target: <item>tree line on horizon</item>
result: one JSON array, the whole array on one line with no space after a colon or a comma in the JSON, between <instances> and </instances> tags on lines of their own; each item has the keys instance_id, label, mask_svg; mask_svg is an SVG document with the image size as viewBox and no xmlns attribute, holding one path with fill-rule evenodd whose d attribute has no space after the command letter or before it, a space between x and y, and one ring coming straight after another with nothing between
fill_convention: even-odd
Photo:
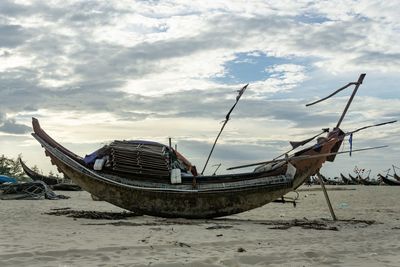
<instances>
[{"instance_id":1,"label":"tree line on horizon","mask_svg":"<svg viewBox=\"0 0 400 267\"><path fill-rule=\"evenodd\" d=\"M23 182L31 181L31 177L30 179L25 173L20 162L20 155L19 157L15 159L6 157L4 154L0 156L0 175L4 175L9 177L16 178L18 181ZM31 168L35 172L39 173L43 173L42 172L36 165ZM58 175L54 175L51 171L48 176L54 176L58 177Z\"/></svg>"}]
</instances>

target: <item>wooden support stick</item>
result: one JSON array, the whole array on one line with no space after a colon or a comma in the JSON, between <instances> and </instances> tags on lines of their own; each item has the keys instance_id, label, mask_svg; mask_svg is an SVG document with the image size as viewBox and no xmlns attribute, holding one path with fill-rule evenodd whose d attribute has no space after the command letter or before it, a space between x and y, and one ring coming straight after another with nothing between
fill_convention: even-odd
<instances>
[{"instance_id":1,"label":"wooden support stick","mask_svg":"<svg viewBox=\"0 0 400 267\"><path fill-rule=\"evenodd\" d=\"M318 170L317 175L318 178L323 191L331 214L333 220L336 221L337 219L332 207L330 200L325 187L323 180L319 171Z\"/></svg>"},{"instance_id":2,"label":"wooden support stick","mask_svg":"<svg viewBox=\"0 0 400 267\"><path fill-rule=\"evenodd\" d=\"M362 83L364 78L366 75L367 74L361 74L359 77L359 78L354 89L350 98L347 103L345 108L336 126L336 128L339 128L348 110L348 109L352 102L355 95L356 94L359 87Z\"/></svg>"}]
</instances>

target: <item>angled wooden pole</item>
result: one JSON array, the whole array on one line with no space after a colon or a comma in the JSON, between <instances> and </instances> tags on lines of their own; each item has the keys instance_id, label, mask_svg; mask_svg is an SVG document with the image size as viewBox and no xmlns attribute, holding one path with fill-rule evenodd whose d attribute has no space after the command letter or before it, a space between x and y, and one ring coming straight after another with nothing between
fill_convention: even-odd
<instances>
[{"instance_id":1,"label":"angled wooden pole","mask_svg":"<svg viewBox=\"0 0 400 267\"><path fill-rule=\"evenodd\" d=\"M234 108L235 108L241 97L247 88L249 84L246 84L242 89L238 90L238 96L236 97L236 101L227 114L224 121L223 120L223 124L214 142L210 152L208 156L205 164L201 173L202 176L208 164L210 158L212 154L218 140L227 123L230 119L230 115L232 112Z\"/></svg>"},{"instance_id":2,"label":"angled wooden pole","mask_svg":"<svg viewBox=\"0 0 400 267\"><path fill-rule=\"evenodd\" d=\"M355 87L351 96L347 103L347 104L336 126L336 128L339 128L347 112L347 111L351 104L355 95L356 95L357 91L359 87L362 84L364 77L367 75L363 73L363 74L360 75Z\"/></svg>"},{"instance_id":3,"label":"angled wooden pole","mask_svg":"<svg viewBox=\"0 0 400 267\"><path fill-rule=\"evenodd\" d=\"M321 186L324 193L325 198L327 202L331 215L333 220L336 221L337 219L337 218L332 207L330 200L325 187L322 177L318 169L317 176Z\"/></svg>"},{"instance_id":4,"label":"angled wooden pole","mask_svg":"<svg viewBox=\"0 0 400 267\"><path fill-rule=\"evenodd\" d=\"M311 155L304 155L287 157L283 159L279 159L267 161L265 161L243 165L227 168L227 170L231 170L236 169L248 167L261 165L269 163L275 163L285 161L293 161L306 159L324 157L341 154L347 153L351 152L348 149L347 151L335 152L321 154ZM354 152L365 151L369 150L378 149L386 147L389 147L386 145L382 146L372 147L353 150L351 151Z\"/></svg>"}]
</instances>

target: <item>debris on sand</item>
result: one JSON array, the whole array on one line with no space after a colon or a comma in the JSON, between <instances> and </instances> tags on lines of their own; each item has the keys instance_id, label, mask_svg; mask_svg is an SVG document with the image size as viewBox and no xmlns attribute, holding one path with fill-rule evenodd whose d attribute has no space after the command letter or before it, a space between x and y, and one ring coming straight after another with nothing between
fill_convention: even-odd
<instances>
[{"instance_id":1,"label":"debris on sand","mask_svg":"<svg viewBox=\"0 0 400 267\"><path fill-rule=\"evenodd\" d=\"M325 230L335 231L339 231L338 226L351 225L361 225L364 227L377 223L373 220L341 220L333 221L321 219L322 220L309 220L306 218L302 219L286 220L280 220L266 221L259 223L261 224L270 225L274 226L269 229L287 230L292 227L300 227L304 229Z\"/></svg>"},{"instance_id":2,"label":"debris on sand","mask_svg":"<svg viewBox=\"0 0 400 267\"><path fill-rule=\"evenodd\" d=\"M50 215L61 216L65 216L75 218L93 219L96 220L116 220L125 219L129 217L133 217L140 216L140 215L130 212L104 212L94 211L76 210L72 210L69 208L63 208L61 209L52 209L53 211L45 213L45 214Z\"/></svg>"}]
</instances>

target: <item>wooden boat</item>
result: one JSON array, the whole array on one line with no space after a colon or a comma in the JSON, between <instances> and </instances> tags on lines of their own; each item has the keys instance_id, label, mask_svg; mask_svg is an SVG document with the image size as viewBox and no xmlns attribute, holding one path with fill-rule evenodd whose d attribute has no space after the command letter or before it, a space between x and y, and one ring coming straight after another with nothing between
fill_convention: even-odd
<instances>
[{"instance_id":1,"label":"wooden boat","mask_svg":"<svg viewBox=\"0 0 400 267\"><path fill-rule=\"evenodd\" d=\"M325 184L330 184L331 183L329 179L324 176L325 175L320 174L320 176L322 180L324 183Z\"/></svg>"},{"instance_id":2,"label":"wooden boat","mask_svg":"<svg viewBox=\"0 0 400 267\"><path fill-rule=\"evenodd\" d=\"M383 182L388 185L393 186L400 186L400 181L398 181L390 179L386 176L384 176L380 174L378 174L379 178L382 179Z\"/></svg>"},{"instance_id":3,"label":"wooden boat","mask_svg":"<svg viewBox=\"0 0 400 267\"><path fill-rule=\"evenodd\" d=\"M337 179L337 177L333 178L335 179L333 180L330 178L325 177L324 175L320 174L321 177L324 183L324 184L329 185L339 185L340 183Z\"/></svg>"},{"instance_id":4,"label":"wooden boat","mask_svg":"<svg viewBox=\"0 0 400 267\"><path fill-rule=\"evenodd\" d=\"M354 185L355 183L350 179L346 177L341 173L340 172L340 176L344 184L349 185Z\"/></svg>"},{"instance_id":5,"label":"wooden boat","mask_svg":"<svg viewBox=\"0 0 400 267\"><path fill-rule=\"evenodd\" d=\"M78 191L83 190L77 185L72 183L68 183L62 182L62 180L55 177L47 176L42 175L29 168L20 158L20 162L23 169L26 174L34 181L42 181L48 185L52 190L63 191Z\"/></svg>"},{"instance_id":6,"label":"wooden boat","mask_svg":"<svg viewBox=\"0 0 400 267\"><path fill-rule=\"evenodd\" d=\"M291 162L279 162L270 170L266 170L236 174L205 176L182 177L182 182L178 184L171 184L168 177L143 175L117 175L103 171L95 171L85 164L82 158L71 152L52 139L39 125L39 121L33 118L33 135L44 148L46 152L58 169L89 193L105 201L125 209L141 214L164 217L205 218L210 218L224 216L242 212L262 206L277 199L299 187L309 176L313 175L321 168L323 163L327 160L327 156L318 156L337 151L338 144L342 142L344 134L339 128L329 133L328 138L315 145L295 153L295 157L308 156Z\"/></svg>"},{"instance_id":7,"label":"wooden boat","mask_svg":"<svg viewBox=\"0 0 400 267\"><path fill-rule=\"evenodd\" d=\"M32 170L20 159L20 163L25 173L34 181L42 181L48 185L54 185L59 183L61 181L55 177L53 177L45 176L36 172Z\"/></svg>"},{"instance_id":8,"label":"wooden boat","mask_svg":"<svg viewBox=\"0 0 400 267\"><path fill-rule=\"evenodd\" d=\"M247 211L264 205L273 201L298 188L305 180L319 171L325 161L334 161L344 137L345 133L339 128L344 117L358 87L366 74L362 74L357 83L350 83L338 91L354 84L356 87L336 127L328 133L326 138L320 137L314 145L299 151L290 156L286 154L285 158L254 164L240 166L235 168L259 165L253 171L249 172L220 175L202 176L197 175L188 161L169 146L147 141L140 142L118 141L112 142L111 152L105 155L103 150L95 152L94 156L101 154L103 158L97 158L93 165L92 158L93 154L83 158L70 151L51 138L41 127L38 120L33 118L33 136L42 146L45 150L46 154L62 173L69 177L77 184L96 197L122 208L141 214L163 217L208 218L220 217ZM303 145L313 140L317 136L299 143ZM179 169L175 166L183 164L185 168ZM122 144L128 146L124 151ZM166 161L168 170L164 168Z\"/></svg>"},{"instance_id":9,"label":"wooden boat","mask_svg":"<svg viewBox=\"0 0 400 267\"><path fill-rule=\"evenodd\" d=\"M358 177L354 177L350 174L349 173L349 177L351 180L355 185L359 185L360 184L360 180L359 182Z\"/></svg>"},{"instance_id":10,"label":"wooden boat","mask_svg":"<svg viewBox=\"0 0 400 267\"><path fill-rule=\"evenodd\" d=\"M392 165L393 171L394 172L392 177L397 181L400 181L400 176L397 175L396 170L396 169L400 169L400 168L394 165Z\"/></svg>"},{"instance_id":11,"label":"wooden boat","mask_svg":"<svg viewBox=\"0 0 400 267\"><path fill-rule=\"evenodd\" d=\"M369 186L374 185L379 185L380 183L379 181L375 180L375 181L370 179L368 175L366 178L362 178L359 174L357 179L360 181L360 184Z\"/></svg>"}]
</instances>

